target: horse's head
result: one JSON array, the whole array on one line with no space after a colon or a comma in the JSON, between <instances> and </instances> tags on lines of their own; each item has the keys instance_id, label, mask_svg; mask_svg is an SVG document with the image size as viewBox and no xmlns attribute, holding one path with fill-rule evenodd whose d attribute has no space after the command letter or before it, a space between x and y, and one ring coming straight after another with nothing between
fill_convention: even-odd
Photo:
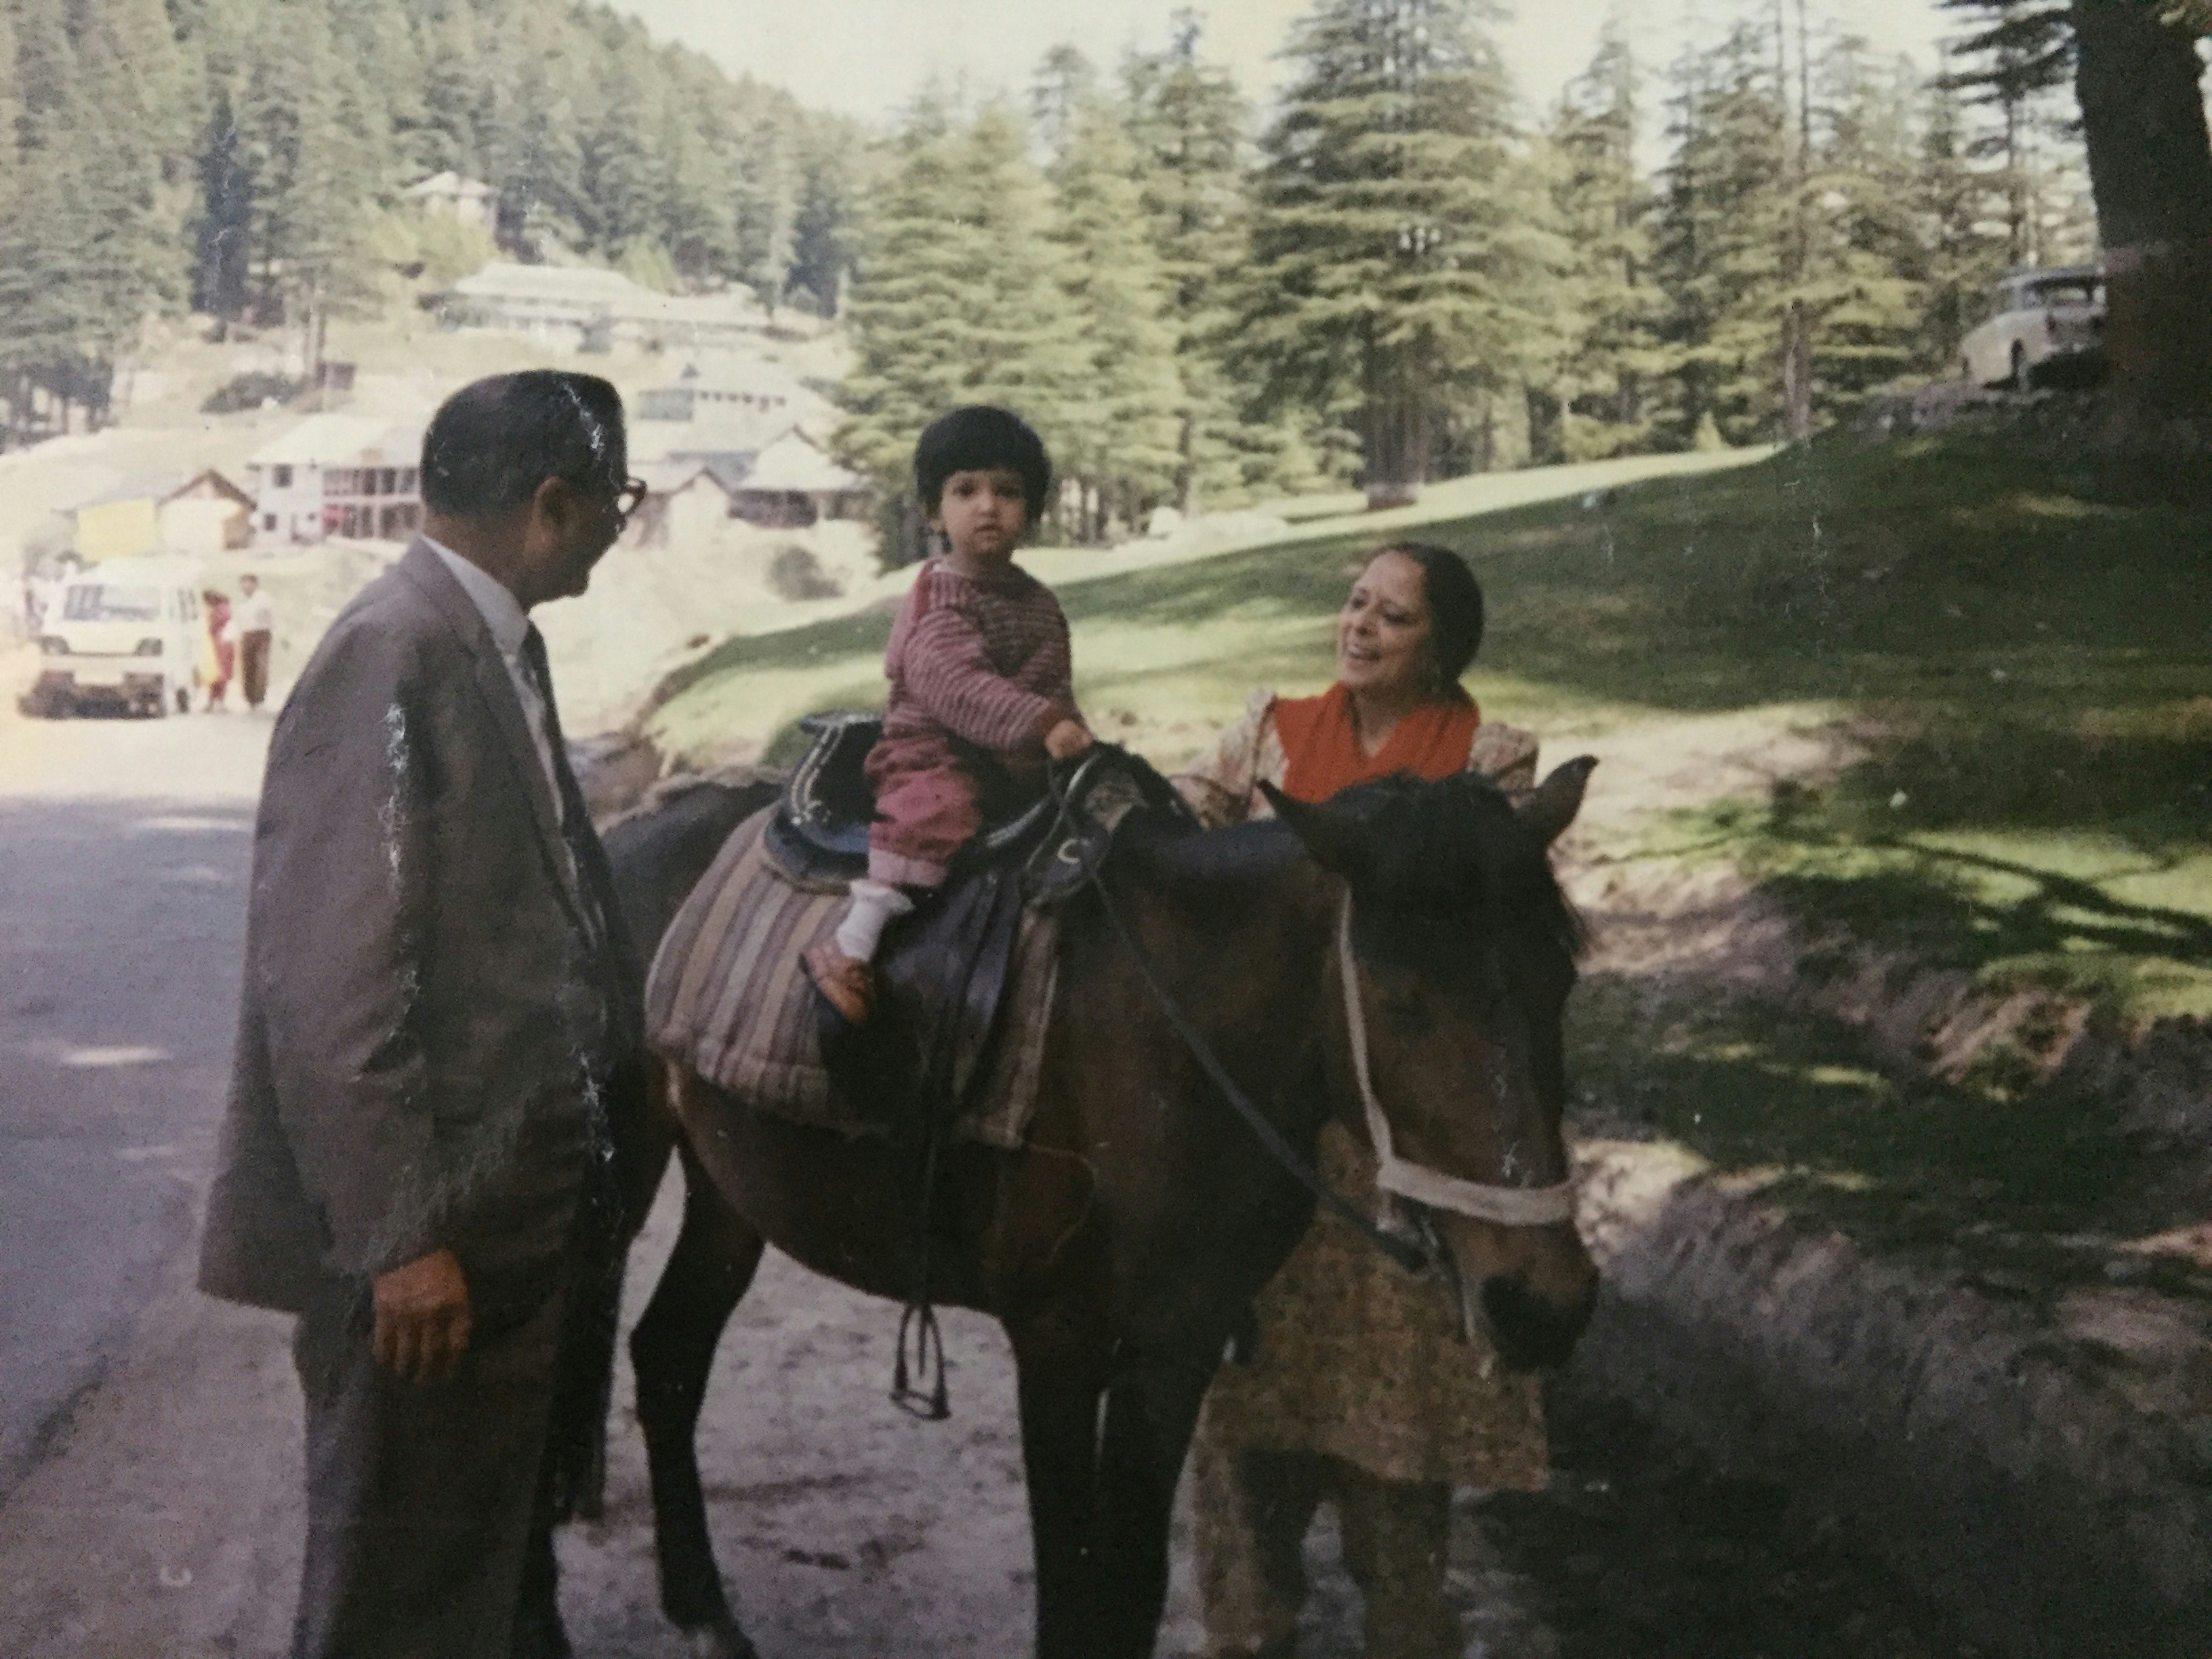
<instances>
[{"instance_id":1,"label":"horse's head","mask_svg":"<svg viewBox=\"0 0 2212 1659\"><path fill-rule=\"evenodd\" d=\"M1597 1274L1569 1215L1571 1169L1564 1138L1563 1018L1580 939L1578 923L1551 872L1547 849L1577 813L1592 760L1561 766L1517 808L1486 780L1462 776L1435 783L1395 778L1346 792L1323 806L1304 805L1270 791L1276 811L1314 858L1347 884L1351 973L1332 981L1345 987L1332 1066L1344 1110L1364 1134L1370 1099L1381 1108L1406 1188L1413 1188L1470 1296L1477 1291L1498 1352L1521 1368L1563 1363L1591 1314Z\"/></svg>"}]
</instances>

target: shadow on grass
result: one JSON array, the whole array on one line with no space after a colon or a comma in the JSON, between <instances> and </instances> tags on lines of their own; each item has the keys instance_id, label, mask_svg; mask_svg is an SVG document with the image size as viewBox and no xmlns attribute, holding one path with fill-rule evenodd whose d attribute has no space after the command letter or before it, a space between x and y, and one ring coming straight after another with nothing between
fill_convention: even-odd
<instances>
[{"instance_id":1,"label":"shadow on grass","mask_svg":"<svg viewBox=\"0 0 2212 1659\"><path fill-rule=\"evenodd\" d=\"M2035 1266L2040 1277L2092 1277L2106 1258L2068 1245L2067 1239L2164 1220L2140 1215L2146 1162L2103 1107L2045 1091L2015 1098L2002 1090L1894 1079L1875 1066L1856 1036L1841 1024L1704 997L1653 1001L1647 985L1598 975L1577 991L1569 1021L1569 1065L1580 1099L1606 1126L1665 1135L1689 1146L1723 1170L1757 1175L1765 1195L1808 1219L1839 1228L1867 1243L1931 1254L1969 1266Z\"/></svg>"},{"instance_id":2,"label":"shadow on grass","mask_svg":"<svg viewBox=\"0 0 2212 1659\"><path fill-rule=\"evenodd\" d=\"M1726 801L1678 817L1666 851L1691 858L1724 856L1753 874L1819 937L1836 931L1935 967L1965 970L1995 984L2041 984L2085 998L2106 1013L2128 1018L2212 1008L2212 772L2206 745L2179 719L2169 731L2114 736L1996 724L1874 737L1868 758L1828 786L1778 783L1765 802Z\"/></svg>"}]
</instances>

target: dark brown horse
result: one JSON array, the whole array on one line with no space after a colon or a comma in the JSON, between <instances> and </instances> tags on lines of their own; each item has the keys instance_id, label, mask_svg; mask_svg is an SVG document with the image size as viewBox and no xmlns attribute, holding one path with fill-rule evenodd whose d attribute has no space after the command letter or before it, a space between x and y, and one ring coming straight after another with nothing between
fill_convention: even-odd
<instances>
[{"instance_id":1,"label":"dark brown horse","mask_svg":"<svg viewBox=\"0 0 2212 1659\"><path fill-rule=\"evenodd\" d=\"M1379 1101L1400 1159L1480 1191L1559 1188L1568 1178L1560 1021L1574 975L1575 922L1547 865L1547 848L1578 811L1589 763L1559 769L1517 809L1481 780L1370 785L1317 808L1278 799L1280 818L1213 833L1127 823L1103 864L1099 887L1072 902L1032 1140L1020 1153L955 1145L941 1164L932 1224L932 1279L939 1300L994 1314L1012 1341L1034 1547L1040 1659L1138 1659L1152 1651L1165 1594L1171 1502L1201 1399L1241 1313L1308 1226L1315 1202L1226 1103L1171 1025L1105 908L1109 902L1155 965L1161 986L1248 1097L1305 1159L1332 1117L1367 1137L1365 1099ZM653 1480L664 1608L705 1655L750 1655L711 1554L693 1436L715 1345L769 1243L814 1270L885 1297L907 1297L920 1269L912 1153L786 1122L673 1067L663 1081L688 1183L680 1239L630 1343ZM1507 1225L1432 1209L1428 1218L1509 1364L1562 1362L1589 1316L1595 1274L1571 1222ZM609 845L638 936L656 940L728 830L761 802L757 793L697 790L611 832Z\"/></svg>"}]
</instances>

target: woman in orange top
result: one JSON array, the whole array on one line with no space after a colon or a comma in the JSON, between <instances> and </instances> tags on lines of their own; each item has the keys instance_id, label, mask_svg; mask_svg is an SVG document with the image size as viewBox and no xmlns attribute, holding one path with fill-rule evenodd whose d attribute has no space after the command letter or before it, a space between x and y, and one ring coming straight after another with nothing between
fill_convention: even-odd
<instances>
[{"instance_id":1,"label":"woman in orange top","mask_svg":"<svg viewBox=\"0 0 2212 1659\"><path fill-rule=\"evenodd\" d=\"M1443 1588L1453 1486L1539 1488L1549 1459L1535 1378L1505 1373L1480 1334L1466 1344L1438 1287L1397 1269L1335 1217L1323 1212L1255 1304L1258 1339L1249 1362L1224 1364L1209 1395L1194 1450L1197 1555L1209 1659L1270 1659L1291 1653L1304 1588L1301 1544L1322 1502L1337 1509L1346 1562L1363 1593L1368 1659L1442 1659L1463 1647ZM1484 630L1481 590L1463 561L1443 548L1398 544L1370 556L1338 619L1336 683L1321 696L1286 700L1262 692L1211 752L1176 781L1201 817L1217 825L1267 814L1262 779L1300 800L1318 801L1348 786L1402 770L1435 780L1477 769L1515 794L1534 787L1536 750L1529 734L1486 724L1460 683ZM1363 1210L1380 1208L1373 1158L1364 1144L1334 1125L1322 1137L1322 1170Z\"/></svg>"}]
</instances>

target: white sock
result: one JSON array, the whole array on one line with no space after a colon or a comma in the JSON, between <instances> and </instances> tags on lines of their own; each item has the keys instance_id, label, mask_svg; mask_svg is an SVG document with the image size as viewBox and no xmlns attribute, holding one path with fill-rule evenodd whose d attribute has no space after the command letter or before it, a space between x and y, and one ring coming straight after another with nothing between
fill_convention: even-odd
<instances>
[{"instance_id":1,"label":"white sock","mask_svg":"<svg viewBox=\"0 0 2212 1659\"><path fill-rule=\"evenodd\" d=\"M836 931L835 943L847 957L859 961L872 961L882 934L889 921L914 909L913 901L898 887L860 878L849 885L850 908Z\"/></svg>"}]
</instances>

